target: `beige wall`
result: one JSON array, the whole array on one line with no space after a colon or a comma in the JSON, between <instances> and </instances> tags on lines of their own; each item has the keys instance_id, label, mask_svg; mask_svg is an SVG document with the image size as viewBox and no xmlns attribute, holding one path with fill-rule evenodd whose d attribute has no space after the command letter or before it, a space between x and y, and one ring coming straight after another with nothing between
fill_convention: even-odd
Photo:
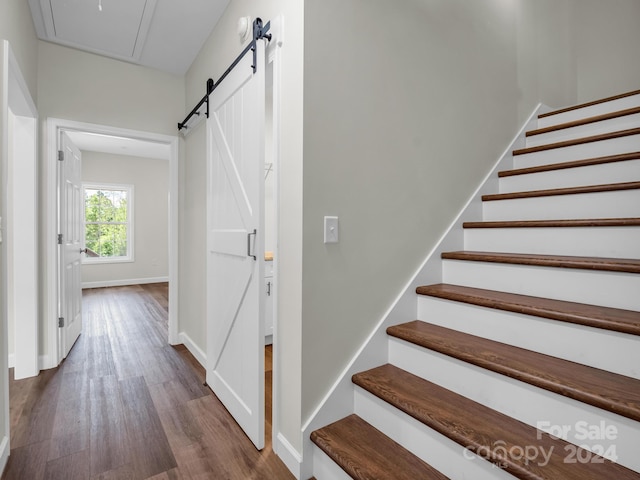
<instances>
[{"instance_id":1,"label":"beige wall","mask_svg":"<svg viewBox=\"0 0 640 480\"><path fill-rule=\"evenodd\" d=\"M0 3L0 39L5 39L9 41L33 100L37 103L37 74L38 52L38 43L28 3L26 0L2 0Z\"/></svg>"},{"instance_id":2,"label":"beige wall","mask_svg":"<svg viewBox=\"0 0 640 480\"><path fill-rule=\"evenodd\" d=\"M285 42L282 48L282 136L280 174L282 178L279 239L281 255L279 259L280 273L279 282L280 298L285 300L279 304L279 343L277 349L282 389L275 394L279 396L280 431L295 448L302 448L300 411L301 385L300 370L301 282L302 174L302 90L303 2L299 0L266 0L258 3L247 0L234 0L230 4L186 76L187 107L189 111L203 95L207 78L218 78L242 49L236 30L237 19L243 16L260 17L266 22L282 13L285 23ZM182 189L180 223L180 330L190 337L202 351L206 351L205 298L205 263L202 258L206 250L205 211L206 201L205 156L206 136L202 123L186 140L186 157L181 174Z\"/></svg>"},{"instance_id":3,"label":"beige wall","mask_svg":"<svg viewBox=\"0 0 640 480\"><path fill-rule=\"evenodd\" d=\"M584 102L607 96L640 89L640 64L638 51L640 43L640 0L574 0L573 7L575 22L575 35L577 75L577 101Z\"/></svg>"},{"instance_id":4,"label":"beige wall","mask_svg":"<svg viewBox=\"0 0 640 480\"><path fill-rule=\"evenodd\" d=\"M640 43L638 1L524 0L402 0L306 0L305 5L304 134L304 204L302 347L302 419L307 419L380 319L538 102L561 106L640 87L636 48ZM340 216L340 244L324 245L322 241L322 216ZM604 19L607 25L600 29L596 20ZM603 62L614 71L602 71Z\"/></svg>"},{"instance_id":5,"label":"beige wall","mask_svg":"<svg viewBox=\"0 0 640 480\"><path fill-rule=\"evenodd\" d=\"M38 61L38 108L41 121L41 212L46 213L46 201L48 194L43 176L46 172L46 146L45 139L46 127L44 123L50 117L170 135L177 135L177 123L184 115L185 106L184 78L155 70L40 41ZM47 324L42 324L40 332L40 349L42 354L48 354L46 340L48 336ZM41 217L41 258L46 258L46 219ZM41 288L44 305L49 305L45 281L48 274L44 261L41 276L43 280Z\"/></svg>"},{"instance_id":6,"label":"beige wall","mask_svg":"<svg viewBox=\"0 0 640 480\"><path fill-rule=\"evenodd\" d=\"M383 0L308 0L305 5L305 65L303 329L303 390L302 417L308 417L429 251L517 129L517 74L514 9L499 1L470 2L466 0L414 1L391 2ZM340 227L340 244L323 245L323 215L338 215Z\"/></svg>"},{"instance_id":7,"label":"beige wall","mask_svg":"<svg viewBox=\"0 0 640 480\"><path fill-rule=\"evenodd\" d=\"M52 117L171 135L177 135L177 123L184 114L184 82L182 77L77 50L40 41L39 47L38 94L38 107L41 119Z\"/></svg>"},{"instance_id":8,"label":"beige wall","mask_svg":"<svg viewBox=\"0 0 640 480\"><path fill-rule=\"evenodd\" d=\"M134 187L133 199L134 211L134 262L103 264L83 264L82 269L82 282L111 282L168 277L168 222L169 168L168 161L162 160L84 151L82 155L82 182L88 183L126 184Z\"/></svg>"}]
</instances>

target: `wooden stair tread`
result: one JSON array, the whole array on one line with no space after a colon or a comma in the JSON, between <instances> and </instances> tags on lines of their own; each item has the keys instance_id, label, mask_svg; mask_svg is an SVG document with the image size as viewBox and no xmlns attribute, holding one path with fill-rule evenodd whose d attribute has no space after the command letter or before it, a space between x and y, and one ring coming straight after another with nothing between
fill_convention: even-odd
<instances>
[{"instance_id":1,"label":"wooden stair tread","mask_svg":"<svg viewBox=\"0 0 640 480\"><path fill-rule=\"evenodd\" d=\"M550 255L490 252L458 251L456 252L446 252L442 253L442 258L455 260L476 261L526 265L565 268L624 272L631 273L640 273L640 259L628 259Z\"/></svg>"},{"instance_id":2,"label":"wooden stair tread","mask_svg":"<svg viewBox=\"0 0 640 480\"><path fill-rule=\"evenodd\" d=\"M543 145L514 150L513 153L514 156L560 148L606 140L620 138L627 136L640 134L640 128L634 128L608 133L595 135L576 139L562 141Z\"/></svg>"},{"instance_id":3,"label":"wooden stair tread","mask_svg":"<svg viewBox=\"0 0 640 480\"><path fill-rule=\"evenodd\" d=\"M536 228L559 227L617 227L640 226L640 218L607 218L603 219L576 219L554 220L536 220L514 221L490 221L468 222L463 222L463 228Z\"/></svg>"},{"instance_id":4,"label":"wooden stair tread","mask_svg":"<svg viewBox=\"0 0 640 480\"><path fill-rule=\"evenodd\" d=\"M420 346L558 394L635 420L640 422L640 380L502 343L419 321L414 321L387 328L388 334Z\"/></svg>"},{"instance_id":5,"label":"wooden stair tread","mask_svg":"<svg viewBox=\"0 0 640 480\"><path fill-rule=\"evenodd\" d=\"M635 114L640 113L640 106L626 109L585 118L547 127L531 130L526 132L526 136L529 137L551 132L570 128L589 124Z\"/></svg>"},{"instance_id":6,"label":"wooden stair tread","mask_svg":"<svg viewBox=\"0 0 640 480\"><path fill-rule=\"evenodd\" d=\"M432 480L445 480L449 478L442 474L356 415L352 414L323 428L313 431L310 439L329 456L337 464L354 479L371 480L413 480L417 479Z\"/></svg>"},{"instance_id":7,"label":"wooden stair tread","mask_svg":"<svg viewBox=\"0 0 640 480\"><path fill-rule=\"evenodd\" d=\"M518 478L530 480L611 480L638 480L638 474L624 467L606 460L602 463L565 463L567 442L555 439L531 426L525 424L394 366L387 364L353 376L354 383L443 435L499 466ZM550 453L548 464L544 465L518 456L509 456L508 452L515 452L527 446L534 446Z\"/></svg>"},{"instance_id":8,"label":"wooden stair tread","mask_svg":"<svg viewBox=\"0 0 640 480\"><path fill-rule=\"evenodd\" d=\"M584 304L504 292L447 284L435 284L416 288L416 294L428 296L485 307L540 317L560 321L577 324L635 335L640 335L640 312L595 305Z\"/></svg>"},{"instance_id":9,"label":"wooden stair tread","mask_svg":"<svg viewBox=\"0 0 640 480\"><path fill-rule=\"evenodd\" d=\"M630 152L630 153L597 157L589 159L551 164L524 168L501 171L498 174L500 178L505 177L544 172L589 166L624 161L640 159L640 152Z\"/></svg>"},{"instance_id":10,"label":"wooden stair tread","mask_svg":"<svg viewBox=\"0 0 640 480\"><path fill-rule=\"evenodd\" d=\"M543 114L538 115L538 118L543 118L566 112L607 102L624 98L635 95L640 94L640 90L636 90L597 100L563 108L554 110Z\"/></svg>"},{"instance_id":11,"label":"wooden stair tread","mask_svg":"<svg viewBox=\"0 0 640 480\"><path fill-rule=\"evenodd\" d=\"M628 182L574 187L527 191L497 194L488 194L482 196L482 201L495 201L513 199L531 198L551 196L606 192L615 191L640 189L640 182Z\"/></svg>"}]
</instances>

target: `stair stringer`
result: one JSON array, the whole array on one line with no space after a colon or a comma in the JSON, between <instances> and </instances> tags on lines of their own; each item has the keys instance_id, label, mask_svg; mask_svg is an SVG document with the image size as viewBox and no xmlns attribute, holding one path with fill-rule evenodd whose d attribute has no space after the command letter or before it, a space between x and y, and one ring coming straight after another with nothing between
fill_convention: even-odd
<instances>
[{"instance_id":1,"label":"stair stringer","mask_svg":"<svg viewBox=\"0 0 640 480\"><path fill-rule=\"evenodd\" d=\"M513 151L524 147L526 140L526 131L537 128L538 115L551 110L548 106L539 103L532 112L489 172L480 183L467 202L440 238L419 267L339 376L336 381L310 417L303 423L302 432L303 444L302 459L298 479L307 479L314 475L314 445L309 437L313 431L338 420L354 412L354 386L350 378L356 373L367 370L388 362L389 341L385 330L390 326L405 322L409 318L417 318L417 307L416 288L422 285L442 282L442 262L441 254L446 251L462 250L464 245L463 222L482 220L482 195L488 194L498 191L498 171L514 169Z\"/></svg>"}]
</instances>

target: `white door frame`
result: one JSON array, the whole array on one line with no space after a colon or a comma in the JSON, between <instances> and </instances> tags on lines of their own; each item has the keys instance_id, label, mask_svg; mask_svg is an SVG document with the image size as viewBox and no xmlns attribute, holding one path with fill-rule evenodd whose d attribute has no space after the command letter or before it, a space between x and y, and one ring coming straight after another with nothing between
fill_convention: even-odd
<instances>
[{"instance_id":1,"label":"white door frame","mask_svg":"<svg viewBox=\"0 0 640 480\"><path fill-rule=\"evenodd\" d=\"M18 63L7 40L0 40L0 218L0 230L3 238L0 244L0 337L0 415L0 472L4 469L9 455L10 441L8 345L7 339L8 315L7 304L10 296L22 315L25 302L31 302L26 320L14 323L14 336L18 361L24 366L23 373L37 374L38 362L38 313L37 266L36 262L37 248L37 125L38 113ZM21 160L18 179L29 179L30 185L25 185L25 190L17 193L29 198L30 210L25 212L24 224L15 232L7 228L7 221L15 199L9 199L10 190L8 181L9 165L17 155L11 155L9 149L9 128L10 116L19 123L20 129L17 148ZM19 272L18 285L8 267L10 262L21 262L23 257L15 257L15 253L31 255L30 259L24 270ZM20 249L8 250L12 241L15 245L23 241L23 236L27 240L24 251ZM23 295L24 287L30 290ZM13 238L7 243L9 234ZM20 288L17 292L13 287Z\"/></svg>"},{"instance_id":2,"label":"white door frame","mask_svg":"<svg viewBox=\"0 0 640 480\"><path fill-rule=\"evenodd\" d=\"M8 87L9 129L12 135L8 139L8 165L10 176L4 180L8 185L9 200L7 207L4 239L7 243L8 266L7 301L10 317L13 321L13 339L14 353L9 366L14 366L15 379L21 379L37 375L39 371L38 352L38 234L37 148L38 122L38 113L18 64L9 44L5 41L8 64L9 82ZM14 320L20 318L19 323Z\"/></svg>"},{"instance_id":3,"label":"white door frame","mask_svg":"<svg viewBox=\"0 0 640 480\"><path fill-rule=\"evenodd\" d=\"M273 150L272 154L274 181L274 208L275 238L273 268L273 285L272 293L274 297L273 310L272 359L272 443L274 451L278 454L280 442L278 437L280 432L279 413L280 372L278 322L279 298L279 266L280 262L279 243L280 182L281 130L281 49L283 45L284 31L284 21L281 14L271 20L271 28L272 40L266 47L266 65L272 64L272 130Z\"/></svg>"},{"instance_id":4,"label":"white door frame","mask_svg":"<svg viewBox=\"0 0 640 480\"><path fill-rule=\"evenodd\" d=\"M170 147L169 170L169 289L168 342L173 345L180 343L178 332L178 245L179 225L178 221L179 171L178 137L109 126L52 118L48 118L46 129L46 157L44 177L46 181L46 223L45 233L46 275L45 283L47 295L45 321L47 326L46 333L48 352L44 368L53 368L61 362L63 353L60 347L59 330L57 326L58 265L57 230L57 156L60 131L79 131L141 140L165 144Z\"/></svg>"}]
</instances>

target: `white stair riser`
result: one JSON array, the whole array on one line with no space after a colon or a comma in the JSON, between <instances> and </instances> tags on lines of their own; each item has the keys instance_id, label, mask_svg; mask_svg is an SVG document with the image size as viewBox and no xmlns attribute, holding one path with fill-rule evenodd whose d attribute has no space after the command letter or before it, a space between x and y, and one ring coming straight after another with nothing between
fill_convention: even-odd
<instances>
[{"instance_id":1,"label":"white stair riser","mask_svg":"<svg viewBox=\"0 0 640 480\"><path fill-rule=\"evenodd\" d=\"M577 109L562 113L552 115L538 119L538 128L543 128L554 125L557 125L582 119L627 109L640 106L640 94L634 95L615 100Z\"/></svg>"},{"instance_id":2,"label":"white stair riser","mask_svg":"<svg viewBox=\"0 0 640 480\"><path fill-rule=\"evenodd\" d=\"M443 260L443 282L458 285L541 297L632 310L640 311L640 274L565 268L559 268L457 260Z\"/></svg>"},{"instance_id":3,"label":"white stair riser","mask_svg":"<svg viewBox=\"0 0 640 480\"><path fill-rule=\"evenodd\" d=\"M607 133L640 127L640 114L632 114L606 120L544 133L528 136L526 138L526 147L532 147L581 138Z\"/></svg>"},{"instance_id":4,"label":"white stair riser","mask_svg":"<svg viewBox=\"0 0 640 480\"><path fill-rule=\"evenodd\" d=\"M551 171L510 176L499 178L499 193L507 193L558 188L563 188L635 181L640 181L640 159L633 160Z\"/></svg>"},{"instance_id":5,"label":"white stair riser","mask_svg":"<svg viewBox=\"0 0 640 480\"><path fill-rule=\"evenodd\" d=\"M514 169L525 168L542 165L559 163L594 158L605 156L623 154L633 152L640 151L640 135L630 135L628 136L564 147L523 154L514 156Z\"/></svg>"},{"instance_id":6,"label":"white stair riser","mask_svg":"<svg viewBox=\"0 0 640 480\"><path fill-rule=\"evenodd\" d=\"M588 446L590 450L599 448L594 445L600 445L605 452L609 447L614 446L617 456L617 462L636 471L640 471L640 459L637 454L637 447L640 443L640 425L635 421L589 405L467 363L414 345L397 339L391 339L389 346L389 361L396 366L416 375L536 428L540 425L569 425L562 436L559 428L557 436L572 443ZM610 439L604 438L585 440L576 435L582 433L582 425L598 425L602 423L616 430L616 437Z\"/></svg>"},{"instance_id":7,"label":"white stair riser","mask_svg":"<svg viewBox=\"0 0 640 480\"><path fill-rule=\"evenodd\" d=\"M607 218L617 218L640 217L640 189L599 192L511 199L487 201L483 202L483 221L545 220Z\"/></svg>"},{"instance_id":8,"label":"white stair riser","mask_svg":"<svg viewBox=\"0 0 640 480\"><path fill-rule=\"evenodd\" d=\"M631 377L640 379L640 337L632 335L549 319L426 296L418 295L418 319L433 324L552 356Z\"/></svg>"},{"instance_id":9,"label":"white stair riser","mask_svg":"<svg viewBox=\"0 0 640 480\"><path fill-rule=\"evenodd\" d=\"M318 480L352 480L352 477L349 475L318 447L314 444L313 451L313 471L314 477Z\"/></svg>"},{"instance_id":10,"label":"white stair riser","mask_svg":"<svg viewBox=\"0 0 640 480\"><path fill-rule=\"evenodd\" d=\"M468 228L464 230L464 250L475 251L500 252L555 255L604 257L615 258L640 258L640 226L632 227L559 227L537 228Z\"/></svg>"},{"instance_id":11,"label":"white stair riser","mask_svg":"<svg viewBox=\"0 0 640 480\"><path fill-rule=\"evenodd\" d=\"M452 479L495 480L514 480L511 475L491 463L467 450L462 446L443 435L428 427L366 391L356 386L354 399L355 413L386 435L443 474Z\"/></svg>"}]
</instances>

